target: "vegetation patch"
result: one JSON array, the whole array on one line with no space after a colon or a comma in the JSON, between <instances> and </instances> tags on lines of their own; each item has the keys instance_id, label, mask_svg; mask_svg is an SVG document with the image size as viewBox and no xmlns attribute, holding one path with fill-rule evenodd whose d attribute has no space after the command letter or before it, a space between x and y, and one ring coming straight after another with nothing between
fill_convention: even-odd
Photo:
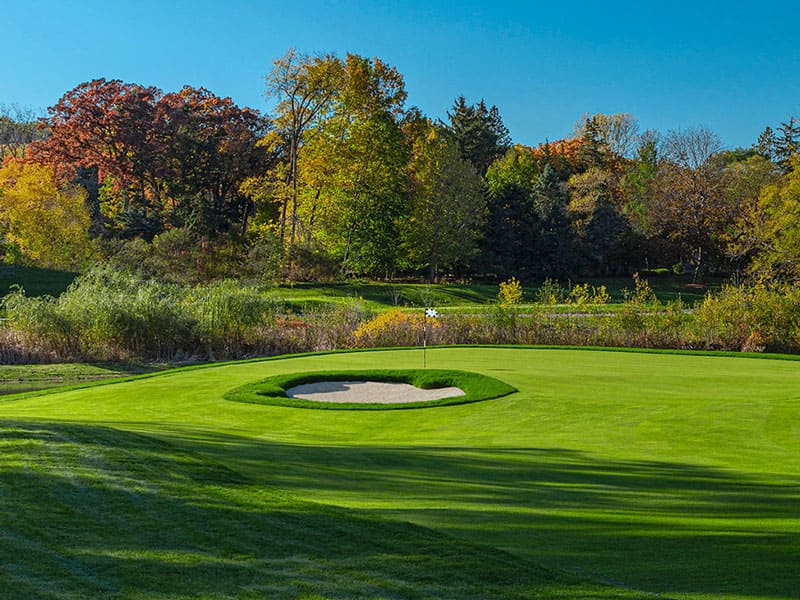
<instances>
[{"instance_id":1,"label":"vegetation patch","mask_svg":"<svg viewBox=\"0 0 800 600\"><path fill-rule=\"evenodd\" d=\"M431 369L406 369L402 370L389 370L319 371L278 375L233 389L225 394L226 399L239 402L307 408L379 410L428 407L469 403L498 398L516 392L515 388L497 379L473 372ZM368 403L333 403L287 397L286 390L299 385L321 382L350 381L364 381L406 383L422 389L433 389L447 387L457 387L465 391L463 396L396 404Z\"/></svg>"}]
</instances>

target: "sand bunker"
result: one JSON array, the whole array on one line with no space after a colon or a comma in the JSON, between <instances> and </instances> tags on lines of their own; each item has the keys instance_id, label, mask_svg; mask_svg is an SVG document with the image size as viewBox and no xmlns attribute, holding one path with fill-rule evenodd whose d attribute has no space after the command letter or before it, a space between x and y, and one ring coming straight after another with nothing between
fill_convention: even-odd
<instances>
[{"instance_id":1,"label":"sand bunker","mask_svg":"<svg viewBox=\"0 0 800 600\"><path fill-rule=\"evenodd\" d=\"M291 398L298 398L322 402L343 403L394 404L429 401L465 395L464 391L457 387L448 387L432 389L423 389L404 383L396 383L361 381L325 381L300 385L287 389L285 394Z\"/></svg>"}]
</instances>

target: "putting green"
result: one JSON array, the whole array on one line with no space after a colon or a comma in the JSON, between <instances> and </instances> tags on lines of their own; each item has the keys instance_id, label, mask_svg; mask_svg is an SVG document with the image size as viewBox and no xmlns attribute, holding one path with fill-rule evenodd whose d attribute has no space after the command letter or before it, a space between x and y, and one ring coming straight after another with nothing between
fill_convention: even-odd
<instances>
[{"instance_id":1,"label":"putting green","mask_svg":"<svg viewBox=\"0 0 800 600\"><path fill-rule=\"evenodd\" d=\"M360 369L408 369L421 367L421 351L397 350L295 357L168 373L140 380L39 396L0 404L0 419L17 423L64 423L145 436L206 464L218 465L277 494L349 509L361 517L394 523L408 522L450 535L453 544L467 542L490 546L526 562L634 589L679 598L794 598L800 586L800 371L800 362L719 356L510 348L428 348L428 364L434 368L472 371L505 381L519 391L494 401L405 411L315 411L229 402L222 397L232 388L284 373Z\"/></svg>"}]
</instances>

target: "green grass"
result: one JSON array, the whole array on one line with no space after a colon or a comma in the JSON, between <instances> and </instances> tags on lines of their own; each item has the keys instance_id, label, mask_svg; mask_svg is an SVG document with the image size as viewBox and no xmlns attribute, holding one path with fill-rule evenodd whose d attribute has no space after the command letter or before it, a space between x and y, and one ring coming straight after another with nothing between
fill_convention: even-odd
<instances>
[{"instance_id":1,"label":"green grass","mask_svg":"<svg viewBox=\"0 0 800 600\"><path fill-rule=\"evenodd\" d=\"M232 401L303 408L334 410L391 410L432 407L467 403L495 399L517 391L511 386L495 378L480 374L454 370L432 369L384 369L380 370L341 370L283 374L237 388L226 393L224 397ZM422 389L432 389L451 386L460 388L464 393L460 396L426 401L397 404L363 403L329 403L286 397L286 391L292 387L315 382L352 380L363 381L390 382L406 383Z\"/></svg>"},{"instance_id":2,"label":"green grass","mask_svg":"<svg viewBox=\"0 0 800 600\"><path fill-rule=\"evenodd\" d=\"M386 283L354 280L336 283L298 283L280 286L275 289L275 296L283 301L286 308L295 313L315 312L343 304L356 303L368 310L377 312L396 307L416 308L431 306L452 310L467 310L479 312L495 301L498 289L497 284L448 284ZM60 295L76 277L76 273L15 265L0 265L0 296L7 294L14 285L22 286L28 296ZM690 276L659 275L646 277L658 298L664 303L679 296L689 304L700 301L708 289L717 289L722 281L718 279L710 280L708 288L692 286ZM606 285L613 304L620 303L624 300L624 289L633 289L633 281L629 278L588 279L593 286ZM535 300L538 287L530 284L524 288L525 307ZM568 287L571 282L563 281L561 286ZM573 283L584 282L576 279Z\"/></svg>"},{"instance_id":3,"label":"green grass","mask_svg":"<svg viewBox=\"0 0 800 600\"><path fill-rule=\"evenodd\" d=\"M73 363L61 363L59 364L7 365L0 365L0 395L44 389L61 386L79 384L84 382L123 377L143 373L163 370L167 366L162 364L97 364Z\"/></svg>"},{"instance_id":4,"label":"green grass","mask_svg":"<svg viewBox=\"0 0 800 600\"><path fill-rule=\"evenodd\" d=\"M336 370L420 368L422 357L418 349L312 355L184 370L79 390L52 393L0 403L0 587L11 597L241 597L422 598L643 597L739 599L795 599L800 583L800 374L797 361L718 356L555 349L489 348L431 348L427 359L432 368L472 371L500 379L520 391L492 401L405 411L317 411L225 401L229 389L281 374Z\"/></svg>"},{"instance_id":5,"label":"green grass","mask_svg":"<svg viewBox=\"0 0 800 600\"><path fill-rule=\"evenodd\" d=\"M349 303L357 303L370 311L383 311L392 308L416 308L432 306L452 312L461 311L480 312L487 309L496 299L498 288L497 284L429 284L360 282L354 281L339 283L300 283L278 287L275 291L276 296L282 299L288 309L298 313L315 312L327 307ZM707 286L693 286L689 276L660 275L646 278L659 300L666 302L679 297L689 305L701 301L708 290L718 289L722 282L719 278L709 281ZM593 286L606 285L612 304L584 307L580 310L601 311L615 310L613 305L623 302L625 291L635 288L632 278L604 278L587 280ZM524 301L519 310L533 309L537 294L538 286L524 286ZM555 311L574 311L576 307L568 306L562 308L556 307ZM571 282L563 281L561 285L567 288ZM583 283L583 279L571 283Z\"/></svg>"},{"instance_id":6,"label":"green grass","mask_svg":"<svg viewBox=\"0 0 800 600\"><path fill-rule=\"evenodd\" d=\"M77 273L33 267L28 267L17 265L0 264L0 297L10 292L13 286L19 286L23 288L28 296L39 296L46 295L57 296L61 294L77 276Z\"/></svg>"}]
</instances>

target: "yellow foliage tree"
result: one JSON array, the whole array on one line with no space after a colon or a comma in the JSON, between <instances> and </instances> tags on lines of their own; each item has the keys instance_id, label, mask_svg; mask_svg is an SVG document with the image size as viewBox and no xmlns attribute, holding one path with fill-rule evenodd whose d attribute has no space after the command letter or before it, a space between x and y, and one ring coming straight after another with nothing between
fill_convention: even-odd
<instances>
[{"instance_id":1,"label":"yellow foliage tree","mask_svg":"<svg viewBox=\"0 0 800 600\"><path fill-rule=\"evenodd\" d=\"M90 217L86 202L86 192L81 186L60 181L50 167L13 160L8 160L0 170L0 221L5 232L6 241L14 245L25 260L43 267L76 270L84 266L90 258L91 252L89 233Z\"/></svg>"}]
</instances>

